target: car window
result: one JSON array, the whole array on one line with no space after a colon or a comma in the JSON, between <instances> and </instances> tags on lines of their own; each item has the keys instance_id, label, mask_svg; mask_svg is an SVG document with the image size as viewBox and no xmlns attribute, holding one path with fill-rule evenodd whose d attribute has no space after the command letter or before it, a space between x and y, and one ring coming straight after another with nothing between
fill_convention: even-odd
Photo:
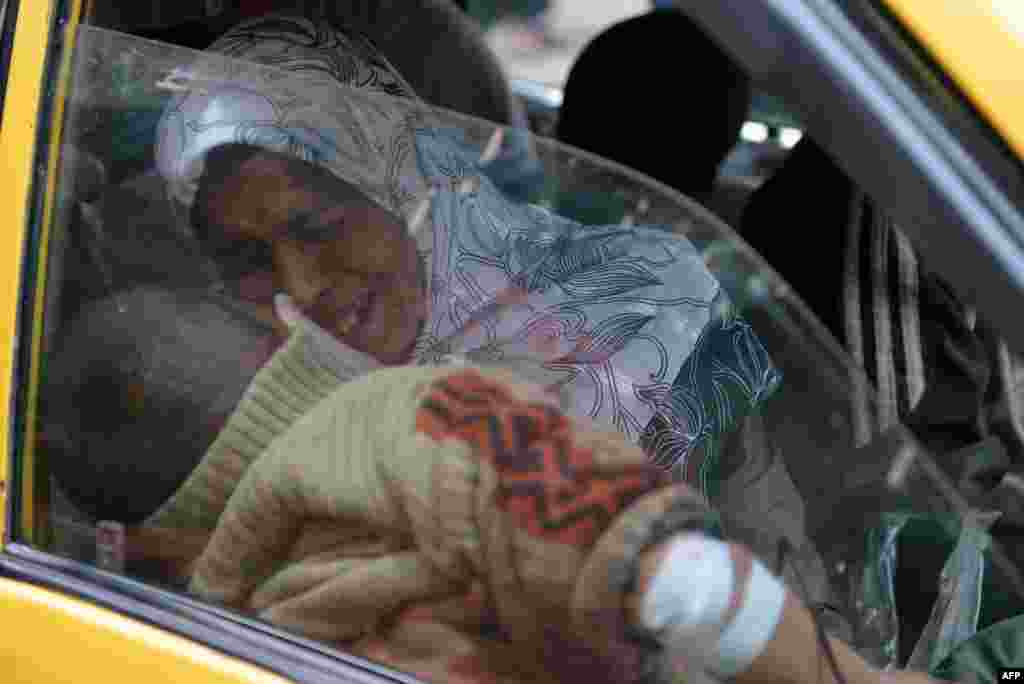
<instances>
[{"instance_id":1,"label":"car window","mask_svg":"<svg viewBox=\"0 0 1024 684\"><path fill-rule=\"evenodd\" d=\"M38 414L37 440L19 443L19 462L32 464L50 496L22 503L47 523L47 534L20 539L44 551L142 582L169 597L192 597L383 665L437 680L440 671L403 651L440 643L438 658L507 640L502 613L467 587L496 580L488 563L446 565L459 581L442 580L418 522L445 515L443 510L385 516L367 483L373 461L344 474L335 464L402 447L390 430L393 414L367 409L386 383L366 384L383 366L478 367L514 374L547 389L562 411L609 430L709 498L728 534L745 543L791 581L808 603L833 610L858 649L880 666L897 660L896 610L891 581L892 513L955 512L955 503L925 475L905 476L891 464L930 463L927 451L904 429L865 421L879 412L873 392L837 342L780 277L726 225L695 202L627 168L544 139L421 103L384 69L348 85L268 65L83 25L78 31L65 112L54 218L47 230L40 354L25 375L40 384ZM334 445L327 461L308 432L331 403L356 391L352 420L381 437ZM288 525L275 530L231 528L245 510ZM541 624L545 614L529 591L508 598L525 606L524 624ZM554 563L530 576L554 593L568 591ZM276 556L261 555L262 534L289 542ZM437 608L453 596L468 623ZM407 445L395 462L431 457ZM483 517L499 500L480 493ZM434 633L411 627L426 614ZM279 492L299 493L279 509Z\"/></svg>"}]
</instances>

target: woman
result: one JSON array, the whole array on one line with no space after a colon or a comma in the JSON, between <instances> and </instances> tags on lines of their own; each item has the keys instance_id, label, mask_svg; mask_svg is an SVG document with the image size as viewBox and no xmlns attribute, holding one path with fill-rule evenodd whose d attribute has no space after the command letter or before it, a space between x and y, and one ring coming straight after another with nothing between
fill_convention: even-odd
<instances>
[{"instance_id":1,"label":"woman","mask_svg":"<svg viewBox=\"0 0 1024 684\"><path fill-rule=\"evenodd\" d=\"M662 230L616 226L587 228L538 208L510 201L493 185L479 159L492 128L473 121L439 117L420 102L397 73L367 43L305 20L272 17L245 23L214 44L211 51L249 60L230 64L232 82L199 88L175 101L162 122L157 159L180 214L204 242L232 288L258 300L265 317L270 315L274 289L288 293L308 318L331 327L328 316L343 313L353 292L377 292L393 339L385 348L382 334L360 347L386 364L401 362L419 325L416 361L431 363L457 353L478 361L512 357L569 396L571 410L638 439L658 415L673 437L656 456L680 469L688 455L725 435L773 389L779 379L752 329L732 314L727 300L690 243ZM683 385L710 380L710 357L733 370L733 411L724 413ZM255 65L260 62L303 73L304 104L266 79ZM315 211L313 231L300 240L293 229L298 214ZM375 239L394 247L388 255L365 251ZM211 57L205 73L230 68ZM388 272L396 284L371 285ZM422 256L422 274L413 258L413 244Z\"/></svg>"}]
</instances>

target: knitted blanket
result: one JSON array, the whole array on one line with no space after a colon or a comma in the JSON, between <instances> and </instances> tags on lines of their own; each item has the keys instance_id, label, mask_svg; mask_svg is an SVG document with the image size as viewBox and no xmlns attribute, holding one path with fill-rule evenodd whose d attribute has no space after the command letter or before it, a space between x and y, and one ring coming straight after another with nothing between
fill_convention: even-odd
<instances>
[{"instance_id":1,"label":"knitted blanket","mask_svg":"<svg viewBox=\"0 0 1024 684\"><path fill-rule=\"evenodd\" d=\"M643 671L644 650L627 637L622 577L644 540L685 529L705 529L710 518L703 500L682 485L668 486L668 476L620 436L564 416L546 397L505 370L464 367L385 368L343 383L336 359L324 359L301 327L258 375L227 426L188 483L150 522L161 526L210 527L213 537L195 564L190 587L198 596L260 616L275 624L431 680L450 682L519 682L590 677L598 681L632 682Z\"/></svg>"}]
</instances>

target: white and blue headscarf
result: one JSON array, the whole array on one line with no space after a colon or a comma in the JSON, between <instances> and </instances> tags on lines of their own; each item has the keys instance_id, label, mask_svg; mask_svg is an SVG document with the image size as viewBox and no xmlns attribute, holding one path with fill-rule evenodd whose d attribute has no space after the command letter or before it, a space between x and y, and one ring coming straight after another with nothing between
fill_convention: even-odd
<instances>
[{"instance_id":1,"label":"white and blue headscarf","mask_svg":"<svg viewBox=\"0 0 1024 684\"><path fill-rule=\"evenodd\" d=\"M243 23L218 40L199 62L172 75L182 91L165 113L159 128L157 163L175 202L187 210L193 201L207 151L231 142L254 144L318 164L358 188L411 225L428 267L431 313L416 354L422 364L462 355L476 362L515 363L531 378L560 387L571 414L590 418L641 442L658 462L707 489L717 444L779 384L780 376L749 325L733 313L726 296L694 247L679 235L657 227L585 226L540 207L512 200L487 173L498 167L481 163L481 123L427 107L389 63L368 42L325 24L292 17L271 16ZM522 154L523 135L510 134L498 161ZM700 446L701 463L687 463ZM521 294L496 308L511 291Z\"/></svg>"}]
</instances>

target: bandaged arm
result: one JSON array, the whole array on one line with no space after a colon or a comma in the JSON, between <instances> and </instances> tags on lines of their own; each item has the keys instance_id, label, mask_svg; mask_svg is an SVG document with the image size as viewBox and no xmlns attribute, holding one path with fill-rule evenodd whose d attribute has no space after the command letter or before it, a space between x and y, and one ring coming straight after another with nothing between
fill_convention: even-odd
<instances>
[{"instance_id":1,"label":"bandaged arm","mask_svg":"<svg viewBox=\"0 0 1024 684\"><path fill-rule=\"evenodd\" d=\"M681 645L679 640L689 635L706 636L704 665L711 674L743 684L839 684L827 662L810 613L792 593L743 547L691 533L676 536L648 551L639 559L637 592L627 601L628 619L656 635L666 649ZM905 672L881 673L870 666L842 641L831 639L830 643L839 669L849 684L878 684L885 679L921 683L930 681L924 674Z\"/></svg>"}]
</instances>

